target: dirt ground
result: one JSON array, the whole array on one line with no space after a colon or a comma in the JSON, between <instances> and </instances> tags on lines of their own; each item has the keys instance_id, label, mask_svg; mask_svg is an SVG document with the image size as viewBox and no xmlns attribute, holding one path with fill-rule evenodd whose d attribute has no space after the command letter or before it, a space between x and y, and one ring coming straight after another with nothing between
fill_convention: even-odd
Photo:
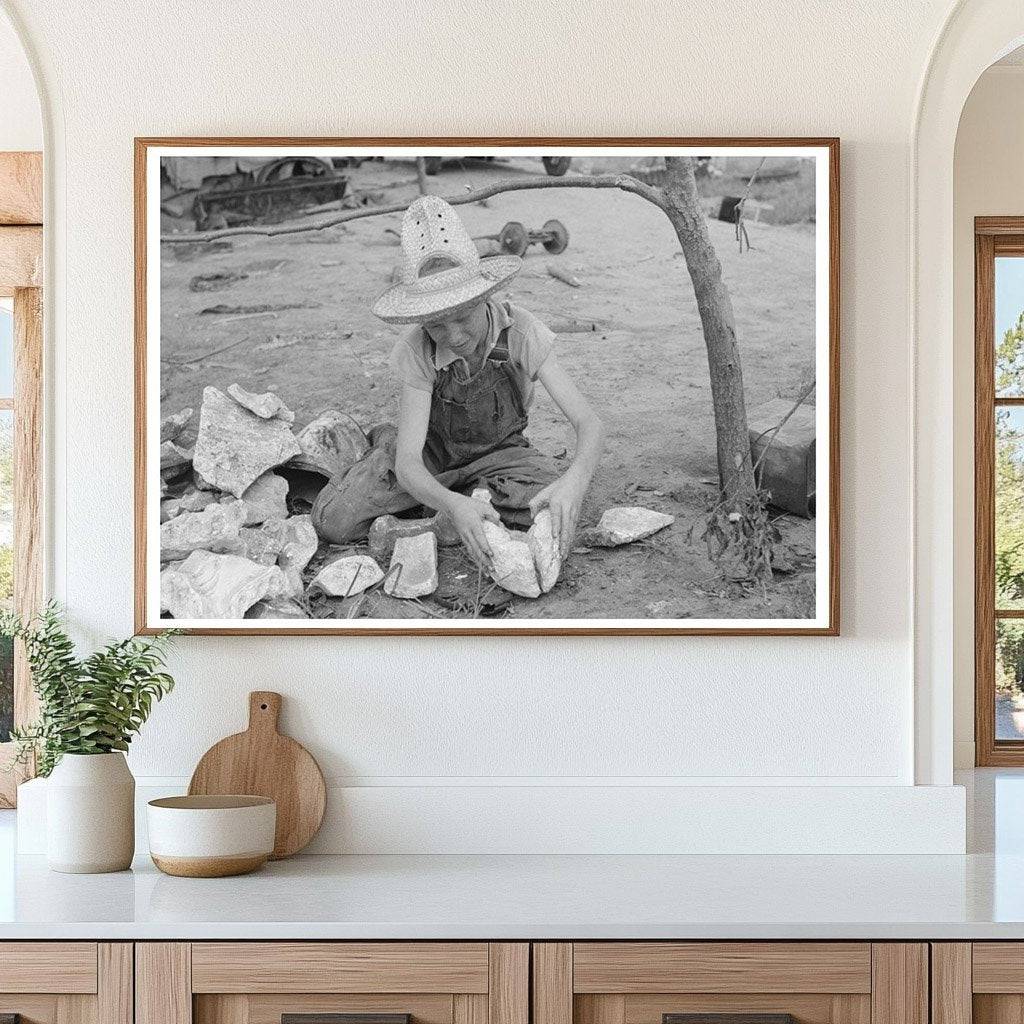
<instances>
[{"instance_id":1,"label":"dirt ground","mask_svg":"<svg viewBox=\"0 0 1024 1024\"><path fill-rule=\"evenodd\" d=\"M537 600L516 599L506 614L527 618L804 618L814 614L814 521L781 515L778 523L787 544L810 555L799 569L766 586L727 582L699 540L706 502L716 494L715 437L706 353L693 291L674 232L663 213L643 199L614 190L547 189L498 195L483 204L458 208L472 235L495 234L511 219L534 229L553 216L569 228L570 246L558 257L532 246L506 297L549 321L563 316L597 321L600 331L559 335L557 355L605 422L607 446L583 509L581 527L590 526L608 506L638 504L676 516L675 524L641 544L573 553L555 590ZM165 244L162 263L161 412L165 415L190 405L198 410L204 385L276 392L296 414L296 429L329 407L349 412L366 428L396 416L396 390L387 373L387 356L405 328L383 324L369 313L372 300L389 285L399 254L400 214L363 219L322 232L272 238L233 238L230 250L196 255ZM814 376L814 237L812 225L749 225L752 250L739 253L732 225L711 220L709 225L733 299L749 410L775 397L795 397ZM452 196L502 177L539 173L539 160L447 165L429 181L432 192ZM540 387L527 431L536 447L566 463L574 444L572 430ZM365 163L354 171L354 186L384 190L384 202L410 201L417 193L412 162ZM297 304L297 308L260 316L201 315L201 309L217 305ZM452 613L387 599L361 611L383 617ZM192 277L230 271L249 274L223 291L190 292ZM548 275L547 264L556 264L580 279L575 289ZM357 548L324 550L318 560Z\"/></svg>"}]
</instances>

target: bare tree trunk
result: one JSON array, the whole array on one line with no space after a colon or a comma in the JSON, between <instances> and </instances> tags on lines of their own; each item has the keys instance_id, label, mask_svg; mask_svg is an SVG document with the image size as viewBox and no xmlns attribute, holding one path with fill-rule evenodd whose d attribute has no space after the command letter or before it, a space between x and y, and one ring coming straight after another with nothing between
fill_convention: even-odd
<instances>
[{"instance_id":1,"label":"bare tree trunk","mask_svg":"<svg viewBox=\"0 0 1024 1024\"><path fill-rule=\"evenodd\" d=\"M664 189L664 210L675 228L693 285L701 319L708 358L717 440L718 463L724 499L731 505L755 490L741 364L736 338L734 317L730 296L722 278L721 266L709 236L697 189L692 159L687 157L666 157L667 179Z\"/></svg>"}]
</instances>

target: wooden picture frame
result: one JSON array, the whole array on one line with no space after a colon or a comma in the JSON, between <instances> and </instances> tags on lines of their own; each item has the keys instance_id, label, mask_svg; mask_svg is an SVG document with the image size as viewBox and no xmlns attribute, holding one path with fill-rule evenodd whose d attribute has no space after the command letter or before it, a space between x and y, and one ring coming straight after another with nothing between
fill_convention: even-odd
<instances>
[{"instance_id":1,"label":"wooden picture frame","mask_svg":"<svg viewBox=\"0 0 1024 1024\"><path fill-rule=\"evenodd\" d=\"M584 636L589 635L834 636L839 634L840 594L840 462L839 437L840 197L840 141L835 138L533 138L312 138L304 137L218 138L144 137L135 139L135 498L136 631L144 635L175 623L152 610L158 600L153 547L151 452L154 420L146 395L153 379L154 325L160 321L151 306L149 283L160 268L151 265L162 249L151 226L159 223L160 204L150 185L160 155L219 149L264 151L281 149L363 151L389 155L414 148L445 155L464 152L479 156L484 151L571 154L597 148L625 152L638 149L685 151L704 150L724 154L804 152L820 158L827 195L818 201L818 223L828 221L816 238L818 353L816 360L817 381L827 376L827 386L817 386L817 400L828 406L817 422L827 424L827 438L818 437L818 466L827 465L827 481L817 491L819 505L827 503L827 513L816 522L817 558L814 618L805 620L716 620L710 625L704 622L633 619L588 626L586 619L562 620L551 626L542 619L403 622L389 620L386 625L341 619L307 621L293 626L277 622L256 626L188 621L185 631L208 635L355 635ZM237 232L216 228L201 235L206 239Z\"/></svg>"},{"instance_id":2,"label":"wooden picture frame","mask_svg":"<svg viewBox=\"0 0 1024 1024\"><path fill-rule=\"evenodd\" d=\"M14 400L0 400L0 408L13 408L16 412L14 424L14 608L25 619L41 608L43 572L42 533L42 464L41 460L43 401L42 222L42 155L26 152L0 152L0 297L13 298L14 324ZM37 704L21 643L15 647L14 674L14 725L24 726L36 718ZM17 785L32 775L32 765L11 766L15 753L14 743L0 743L0 807L15 806Z\"/></svg>"}]
</instances>

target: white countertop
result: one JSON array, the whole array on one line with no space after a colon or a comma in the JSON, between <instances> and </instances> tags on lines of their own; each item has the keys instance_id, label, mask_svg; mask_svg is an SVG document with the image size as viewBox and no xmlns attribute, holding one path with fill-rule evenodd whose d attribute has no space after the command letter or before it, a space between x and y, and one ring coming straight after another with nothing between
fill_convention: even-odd
<instances>
[{"instance_id":1,"label":"white countertop","mask_svg":"<svg viewBox=\"0 0 1024 1024\"><path fill-rule=\"evenodd\" d=\"M166 877L141 860L134 871L102 876L59 875L48 871L41 857L15 860L15 871L0 881L0 938L185 939L706 939L867 938L890 939L1024 938L1024 856L973 855L876 857L532 856L398 856L302 857L269 865L259 873L234 879L190 880Z\"/></svg>"}]
</instances>

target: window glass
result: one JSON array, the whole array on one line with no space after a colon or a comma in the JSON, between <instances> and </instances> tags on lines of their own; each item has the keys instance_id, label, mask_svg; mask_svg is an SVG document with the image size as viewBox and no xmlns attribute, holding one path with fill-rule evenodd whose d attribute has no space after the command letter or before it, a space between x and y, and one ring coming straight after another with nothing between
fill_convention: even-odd
<instances>
[{"instance_id":1,"label":"window glass","mask_svg":"<svg viewBox=\"0 0 1024 1024\"><path fill-rule=\"evenodd\" d=\"M1024 622L1017 619L1001 619L996 621L996 740L1024 740Z\"/></svg>"},{"instance_id":2,"label":"window glass","mask_svg":"<svg viewBox=\"0 0 1024 1024\"><path fill-rule=\"evenodd\" d=\"M994 341L995 345L995 387L996 397L1024 397L1024 257L1002 256L995 259Z\"/></svg>"}]
</instances>

